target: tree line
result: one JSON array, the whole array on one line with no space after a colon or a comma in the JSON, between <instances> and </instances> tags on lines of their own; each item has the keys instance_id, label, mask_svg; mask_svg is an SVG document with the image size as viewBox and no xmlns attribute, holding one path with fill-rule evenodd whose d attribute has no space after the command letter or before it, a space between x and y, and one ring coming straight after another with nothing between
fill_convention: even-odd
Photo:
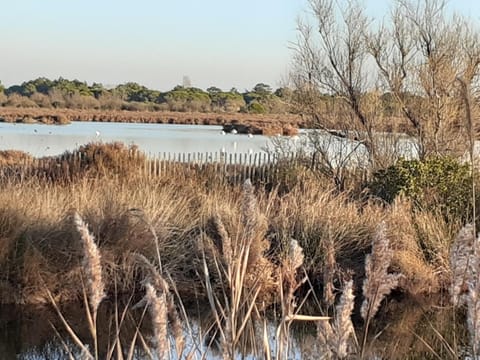
<instances>
[{"instance_id":1,"label":"tree line","mask_svg":"<svg viewBox=\"0 0 480 360\"><path fill-rule=\"evenodd\" d=\"M265 113L284 113L288 111L286 98L290 91L285 88L279 88L274 91L268 84L258 83L252 89L241 92L234 88L228 91L224 91L217 87L213 86L205 90L198 88L178 85L171 90L164 92L153 90L134 82L129 82L112 88L108 88L99 83L88 84L78 80L70 80L62 78L52 80L42 77L24 82L20 85L14 85L6 88L0 83L0 106L9 107L29 107L85 109L153 111L177 111L186 112L190 111L209 112L240 112L260 114Z\"/></svg>"}]
</instances>

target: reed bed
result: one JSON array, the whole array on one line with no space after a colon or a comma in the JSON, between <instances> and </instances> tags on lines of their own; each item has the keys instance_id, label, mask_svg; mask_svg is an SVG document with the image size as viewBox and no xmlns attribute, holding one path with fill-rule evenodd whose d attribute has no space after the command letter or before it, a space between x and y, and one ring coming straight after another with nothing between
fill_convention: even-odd
<instances>
[{"instance_id":1,"label":"reed bed","mask_svg":"<svg viewBox=\"0 0 480 360\"><path fill-rule=\"evenodd\" d=\"M139 298L146 294L144 304L148 309L155 331L157 358L167 358L171 346L159 342L168 332L174 336L177 355L185 352L180 329L187 318L176 300L189 298L210 303L211 321L209 326L221 345L223 359L234 358L240 349L247 349L268 358L275 352L278 359L288 356L291 324L300 321L317 322L318 344L330 358L365 357L369 353L368 341L382 331L373 325L390 299L397 296L416 298L439 294L453 284L458 297L470 294L469 316L472 330L478 328L478 281L450 280L471 270L468 266L456 271L462 260L449 261L451 254L465 256L479 251L470 244L450 249L461 224L447 222L436 214L415 208L401 196L392 204L355 196L353 192L342 192L311 176L300 177L286 188L264 183L247 181L241 186L216 180L207 173L198 172L195 176L145 176L135 161L129 162L120 155L131 150L117 145L103 147L101 157L86 156L78 165L80 176L64 179L3 177L0 189L0 298L2 303L31 304L61 304L85 298L90 312L88 316L92 337L96 339L96 314L103 299L112 299L121 294L130 294ZM268 341L259 341L258 324L264 314L276 308L281 310L276 349L270 349ZM353 327L352 316L361 325L358 331ZM98 344L94 344L93 358L98 357ZM472 337L475 353L479 339ZM142 341L142 335L137 333L135 342ZM77 285L83 279L83 289Z\"/></svg>"}]
</instances>

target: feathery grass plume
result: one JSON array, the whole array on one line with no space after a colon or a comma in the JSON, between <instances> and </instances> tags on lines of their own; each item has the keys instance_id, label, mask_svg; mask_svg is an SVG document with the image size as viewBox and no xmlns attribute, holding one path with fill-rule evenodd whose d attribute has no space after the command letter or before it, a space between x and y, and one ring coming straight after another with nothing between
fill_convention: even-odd
<instances>
[{"instance_id":1,"label":"feathery grass plume","mask_svg":"<svg viewBox=\"0 0 480 360\"><path fill-rule=\"evenodd\" d=\"M333 324L325 321L317 322L317 337L320 347L324 353L325 357L329 358L333 353L336 358L342 359L348 356L350 352L349 348L351 344L350 340L352 335L354 334L354 329L351 317L354 305L353 280L350 280L345 284L343 292L339 302L336 308L336 312Z\"/></svg>"},{"instance_id":2,"label":"feathery grass plume","mask_svg":"<svg viewBox=\"0 0 480 360\"><path fill-rule=\"evenodd\" d=\"M300 281L297 280L297 270L303 265L304 257L303 250L302 248L295 239L291 239L288 254L283 263L282 269L283 287L286 291L286 296L283 296L282 310L288 310L285 315L289 316L293 315L293 311L296 306L294 292L303 284L304 280Z\"/></svg>"},{"instance_id":3,"label":"feathery grass plume","mask_svg":"<svg viewBox=\"0 0 480 360\"><path fill-rule=\"evenodd\" d=\"M295 239L291 239L287 255L282 264L281 273L282 279L280 292L282 316L282 320L277 331L277 358L283 358L284 353L288 354L288 344L290 324L295 318L294 312L297 305L294 293L304 282L306 278L300 281L297 280L297 270L303 265L304 257L303 250L302 248Z\"/></svg>"},{"instance_id":4,"label":"feathery grass plume","mask_svg":"<svg viewBox=\"0 0 480 360\"><path fill-rule=\"evenodd\" d=\"M291 238L288 255L288 259L290 264L290 267L292 272L296 272L303 264L304 258L303 250L301 246L299 245L297 240Z\"/></svg>"},{"instance_id":5,"label":"feathery grass plume","mask_svg":"<svg viewBox=\"0 0 480 360\"><path fill-rule=\"evenodd\" d=\"M317 339L319 348L319 352L322 354L321 359L329 359L333 356L331 349L334 345L334 333L332 325L327 321L316 321L317 335Z\"/></svg>"},{"instance_id":6,"label":"feathery grass plume","mask_svg":"<svg viewBox=\"0 0 480 360\"><path fill-rule=\"evenodd\" d=\"M149 273L147 275L144 283L151 286L158 291L165 295L168 319L170 324L172 333L175 340L176 353L178 358L181 358L185 348L185 338L182 323L173 299L168 282L160 275L156 268L146 257L141 254L135 254L135 256L145 267Z\"/></svg>"},{"instance_id":7,"label":"feathery grass plume","mask_svg":"<svg viewBox=\"0 0 480 360\"><path fill-rule=\"evenodd\" d=\"M218 214L213 217L213 223L219 236L221 240L222 253L223 253L224 260L226 264L230 264L232 260L232 244L231 239L227 232L223 222Z\"/></svg>"},{"instance_id":8,"label":"feathery grass plume","mask_svg":"<svg viewBox=\"0 0 480 360\"><path fill-rule=\"evenodd\" d=\"M160 360L168 359L168 344L167 321L167 313L168 313L166 301L166 294L162 291L159 297L154 287L150 283L146 283L146 298L150 311L154 333L155 343L157 355Z\"/></svg>"},{"instance_id":9,"label":"feathery grass plume","mask_svg":"<svg viewBox=\"0 0 480 360\"><path fill-rule=\"evenodd\" d=\"M389 241L386 234L386 223L383 221L377 228L372 244L372 253L366 256L365 267L365 278L363 284L363 292L364 300L361 307L361 316L367 322L374 317L378 310L381 302L385 296L389 294L398 284L401 274L389 274L388 271L393 255L393 251L389 245Z\"/></svg>"},{"instance_id":10,"label":"feathery grass plume","mask_svg":"<svg viewBox=\"0 0 480 360\"><path fill-rule=\"evenodd\" d=\"M244 235L247 239L254 236L255 227L257 222L256 215L257 205L257 201L254 192L254 188L250 180L251 179L246 179L243 185L242 213L242 220L244 227Z\"/></svg>"},{"instance_id":11,"label":"feathery grass plume","mask_svg":"<svg viewBox=\"0 0 480 360\"><path fill-rule=\"evenodd\" d=\"M105 296L105 286L102 277L101 256L98 248L95 243L93 235L89 232L88 227L77 212L74 213L74 222L77 229L80 234L83 247L83 258L82 265L86 278L89 303L94 315L96 312L99 305Z\"/></svg>"},{"instance_id":12,"label":"feathery grass plume","mask_svg":"<svg viewBox=\"0 0 480 360\"><path fill-rule=\"evenodd\" d=\"M466 224L459 232L451 248L450 258L451 272L452 274L450 290L451 300L454 306L464 305L466 302L468 297L466 294L470 287L468 282L472 274L469 272L476 267L472 267L473 263L473 252L475 240L474 228L472 224Z\"/></svg>"}]
</instances>

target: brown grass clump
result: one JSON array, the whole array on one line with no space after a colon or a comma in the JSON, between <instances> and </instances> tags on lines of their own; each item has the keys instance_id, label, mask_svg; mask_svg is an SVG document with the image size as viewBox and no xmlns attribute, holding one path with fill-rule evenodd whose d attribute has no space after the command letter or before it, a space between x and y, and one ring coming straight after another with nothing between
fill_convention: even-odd
<instances>
[{"instance_id":1,"label":"brown grass clump","mask_svg":"<svg viewBox=\"0 0 480 360\"><path fill-rule=\"evenodd\" d=\"M32 156L29 154L22 151L14 150L1 150L0 153L0 164L1 166L8 165L18 165L32 160Z\"/></svg>"},{"instance_id":2,"label":"brown grass clump","mask_svg":"<svg viewBox=\"0 0 480 360\"><path fill-rule=\"evenodd\" d=\"M410 294L417 295L423 293L427 294L436 293L440 288L440 279L438 275L441 271L441 265L434 259L428 260L419 240L418 225L411 204L406 199L398 198L389 210L387 219L388 231L387 237L390 239L390 243L393 250L392 263L392 267L405 276L401 282L400 287Z\"/></svg>"},{"instance_id":3,"label":"brown grass clump","mask_svg":"<svg viewBox=\"0 0 480 360\"><path fill-rule=\"evenodd\" d=\"M80 146L78 150L73 155L77 154L80 158L80 169L84 169L91 176L98 174L103 175L121 174L122 176L126 176L135 172L142 168L146 160L145 155L138 151L138 147L134 145L128 146L120 142L115 142L111 143L91 143Z\"/></svg>"},{"instance_id":4,"label":"brown grass clump","mask_svg":"<svg viewBox=\"0 0 480 360\"><path fill-rule=\"evenodd\" d=\"M378 220L384 218L385 214L382 208L374 203L360 204L354 201L346 194L339 194L334 190L309 180L305 185L298 184L287 194L281 197L281 201L273 208L272 225L279 242L287 246L290 238L296 239L304 250L305 256L305 267L311 278L320 279L327 273L332 276L331 269L341 269L353 269L357 275L363 273L363 255L370 245L369 239L373 236ZM334 278L326 282L336 281L339 274L335 274Z\"/></svg>"}]
</instances>

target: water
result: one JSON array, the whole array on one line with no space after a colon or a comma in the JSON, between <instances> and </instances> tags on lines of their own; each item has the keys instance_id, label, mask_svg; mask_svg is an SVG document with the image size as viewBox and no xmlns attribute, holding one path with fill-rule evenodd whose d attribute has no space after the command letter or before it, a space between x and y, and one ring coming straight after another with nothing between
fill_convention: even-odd
<instances>
[{"instance_id":1,"label":"water","mask_svg":"<svg viewBox=\"0 0 480 360\"><path fill-rule=\"evenodd\" d=\"M119 141L129 145L136 145L144 152L153 155L165 152L178 153L216 152L241 153L254 153L263 151L270 141L270 137L257 135L252 137L238 134L228 134L222 135L222 126L157 124L82 122L73 122L68 125L22 124L0 123L0 150L21 150L38 157L45 156L59 155L67 150L71 151L89 142L106 142Z\"/></svg>"},{"instance_id":2,"label":"water","mask_svg":"<svg viewBox=\"0 0 480 360\"><path fill-rule=\"evenodd\" d=\"M454 315L450 308L423 307L411 302L393 302L389 303L380 316L376 318L371 329L370 347L368 351L369 359L428 359L451 358L447 346L456 347L460 358L466 359L465 344L468 338L464 328L465 318ZM64 349L62 340L74 354L76 358L80 358L80 353L58 318L57 314L50 308L38 308L3 306L0 309L0 359L45 360L66 359L68 354ZM213 321L207 308L198 308L194 305L187 309L190 327L185 326L186 349L197 349L195 359L201 359L204 353L207 360L221 359L221 352L216 345L210 345L206 330ZM288 359L318 359L320 350L313 323L294 323L291 329L291 346ZM142 318L142 309L129 310L122 325L119 338L126 354L138 328L149 348L152 344L153 334L149 314ZM107 299L100 307L98 322L98 333L100 358L105 358L106 351L111 345L116 332L114 314L115 304ZM62 312L81 341L92 349L87 322L82 304L72 304L62 308ZM276 327L272 322L268 322L267 329L271 351L275 352L275 338ZM135 359L141 360L148 359L141 341L136 341ZM247 353L237 359L252 360L256 358L264 358L259 350L256 357ZM262 346L262 330L260 326L257 345ZM361 324L358 325L357 336L361 336ZM58 331L62 341L57 336L52 326ZM172 342L171 353L176 354Z\"/></svg>"},{"instance_id":3,"label":"water","mask_svg":"<svg viewBox=\"0 0 480 360\"><path fill-rule=\"evenodd\" d=\"M66 151L70 151L90 142L108 142L119 141L129 145L136 145L148 155L154 156L163 153L241 153L260 153L274 148L275 142L283 152L295 152L300 150L327 154L333 167L352 166L366 166L368 156L365 148L361 142L332 136L325 132L316 132L312 130L301 130L299 136L290 137L276 136L272 137L256 135L252 136L237 134L223 134L222 126L125 123L73 122L68 125L20 124L0 123L0 150L21 150L37 157L59 155ZM403 135L378 134L378 145L388 154L414 158L416 152L411 139Z\"/></svg>"}]
</instances>

